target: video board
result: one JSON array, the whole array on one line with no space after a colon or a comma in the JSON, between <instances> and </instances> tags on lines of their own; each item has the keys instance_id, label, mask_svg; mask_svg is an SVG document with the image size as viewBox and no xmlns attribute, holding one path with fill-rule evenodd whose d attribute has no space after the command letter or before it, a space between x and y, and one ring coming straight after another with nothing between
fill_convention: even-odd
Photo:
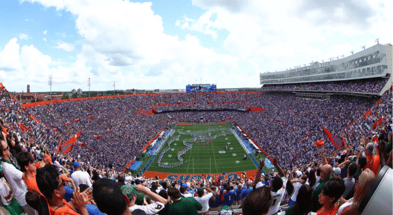
<instances>
[{"instance_id":1,"label":"video board","mask_svg":"<svg viewBox=\"0 0 393 215\"><path fill-rule=\"evenodd\" d=\"M216 92L216 85L212 84L193 84L191 85L187 85L186 88L186 92Z\"/></svg>"}]
</instances>

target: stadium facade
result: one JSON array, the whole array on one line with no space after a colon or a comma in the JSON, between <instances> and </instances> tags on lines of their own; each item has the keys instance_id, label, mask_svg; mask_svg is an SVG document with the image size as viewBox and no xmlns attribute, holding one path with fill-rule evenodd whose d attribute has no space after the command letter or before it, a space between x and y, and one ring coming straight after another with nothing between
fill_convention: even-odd
<instances>
[{"instance_id":1,"label":"stadium facade","mask_svg":"<svg viewBox=\"0 0 393 215\"><path fill-rule=\"evenodd\" d=\"M391 83L392 65L392 45L390 44L384 45L378 44L347 57L327 62L313 62L308 66L300 67L289 70L270 73L269 72L260 74L260 84L267 85L271 85L303 83L321 82L340 81L375 78L389 77L389 83Z\"/></svg>"}]
</instances>

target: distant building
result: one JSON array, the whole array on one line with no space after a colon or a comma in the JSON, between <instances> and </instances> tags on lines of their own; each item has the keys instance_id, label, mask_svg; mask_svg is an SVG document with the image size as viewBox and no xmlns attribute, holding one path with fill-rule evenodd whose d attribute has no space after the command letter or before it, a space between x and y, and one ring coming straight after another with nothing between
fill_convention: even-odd
<instances>
[{"instance_id":1,"label":"distant building","mask_svg":"<svg viewBox=\"0 0 393 215\"><path fill-rule=\"evenodd\" d=\"M28 83L27 88L27 93L30 93L30 85Z\"/></svg>"},{"instance_id":2,"label":"distant building","mask_svg":"<svg viewBox=\"0 0 393 215\"><path fill-rule=\"evenodd\" d=\"M71 92L73 94L77 92L74 88Z\"/></svg>"}]
</instances>

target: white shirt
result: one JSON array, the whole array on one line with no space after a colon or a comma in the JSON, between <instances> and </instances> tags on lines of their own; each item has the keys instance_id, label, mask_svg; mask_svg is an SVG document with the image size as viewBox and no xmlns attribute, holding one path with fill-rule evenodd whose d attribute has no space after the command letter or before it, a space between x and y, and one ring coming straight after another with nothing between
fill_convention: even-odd
<instances>
[{"instance_id":1,"label":"white shirt","mask_svg":"<svg viewBox=\"0 0 393 215\"><path fill-rule=\"evenodd\" d=\"M202 206L203 208L199 211L198 212L199 214L204 213L206 213L209 209L209 202L210 198L214 195L211 193L209 193L201 197L197 196L198 197L194 197Z\"/></svg>"},{"instance_id":2,"label":"white shirt","mask_svg":"<svg viewBox=\"0 0 393 215\"><path fill-rule=\"evenodd\" d=\"M296 202L297 196L300 189L302 185L300 182L295 182L294 184L293 182L293 186L294 188L293 193L291 197L291 200L295 202Z\"/></svg>"},{"instance_id":3,"label":"white shirt","mask_svg":"<svg viewBox=\"0 0 393 215\"><path fill-rule=\"evenodd\" d=\"M193 194L189 193L186 193L181 195L186 198L189 197L193 197Z\"/></svg>"},{"instance_id":4,"label":"white shirt","mask_svg":"<svg viewBox=\"0 0 393 215\"><path fill-rule=\"evenodd\" d=\"M280 205L286 190L285 189L287 181L288 180L284 177L280 178L283 180L283 187L276 192L272 192L273 196L273 200L272 207L271 205L269 211L267 215L271 215L277 213L278 209L279 211Z\"/></svg>"},{"instance_id":5,"label":"white shirt","mask_svg":"<svg viewBox=\"0 0 393 215\"><path fill-rule=\"evenodd\" d=\"M4 161L1 163L3 170L3 172L10 186L13 191L14 198L16 199L20 206L24 207L23 206L27 205L25 198L25 196L27 192L27 187L23 181L22 179L23 173L14 167L13 165Z\"/></svg>"},{"instance_id":6,"label":"white shirt","mask_svg":"<svg viewBox=\"0 0 393 215\"><path fill-rule=\"evenodd\" d=\"M165 207L163 203L159 202L155 202L148 205L140 206L142 205L135 205L129 208L130 212L132 213L134 210L139 209L143 211L148 215L150 214L151 215L158 213L160 211Z\"/></svg>"},{"instance_id":7,"label":"white shirt","mask_svg":"<svg viewBox=\"0 0 393 215\"><path fill-rule=\"evenodd\" d=\"M83 172L79 170L71 174L71 177L74 181L76 187L79 187L80 184L84 184L90 187L92 186L91 181L90 183L90 178L87 172Z\"/></svg>"}]
</instances>

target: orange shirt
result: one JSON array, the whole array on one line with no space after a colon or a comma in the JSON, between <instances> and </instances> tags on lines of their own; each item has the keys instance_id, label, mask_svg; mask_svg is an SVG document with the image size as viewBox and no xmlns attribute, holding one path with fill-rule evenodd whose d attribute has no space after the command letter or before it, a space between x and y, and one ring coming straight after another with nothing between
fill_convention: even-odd
<instances>
[{"instance_id":1,"label":"orange shirt","mask_svg":"<svg viewBox=\"0 0 393 215\"><path fill-rule=\"evenodd\" d=\"M36 182L36 173L31 173L33 174L33 178L23 178L23 180L25 183L28 189L32 191L32 190L36 191L41 195L42 195L40 191Z\"/></svg>"},{"instance_id":2,"label":"orange shirt","mask_svg":"<svg viewBox=\"0 0 393 215\"><path fill-rule=\"evenodd\" d=\"M379 171L380 163L380 155L375 155L373 158L373 164L371 165L371 169L374 173L376 177Z\"/></svg>"},{"instance_id":3,"label":"orange shirt","mask_svg":"<svg viewBox=\"0 0 393 215\"><path fill-rule=\"evenodd\" d=\"M59 208L55 209L49 206L49 213L52 215L80 215L66 202L67 201L63 199L64 206L63 206Z\"/></svg>"},{"instance_id":4,"label":"orange shirt","mask_svg":"<svg viewBox=\"0 0 393 215\"><path fill-rule=\"evenodd\" d=\"M337 211L337 204L335 204L334 208L328 211L322 212L320 211L324 210L324 207L323 207L319 210L317 211L317 215L335 215Z\"/></svg>"},{"instance_id":5,"label":"orange shirt","mask_svg":"<svg viewBox=\"0 0 393 215\"><path fill-rule=\"evenodd\" d=\"M367 160L367 163L365 167L366 168L371 168L371 163L373 159L373 156L372 155L368 155L366 156Z\"/></svg>"}]
</instances>

